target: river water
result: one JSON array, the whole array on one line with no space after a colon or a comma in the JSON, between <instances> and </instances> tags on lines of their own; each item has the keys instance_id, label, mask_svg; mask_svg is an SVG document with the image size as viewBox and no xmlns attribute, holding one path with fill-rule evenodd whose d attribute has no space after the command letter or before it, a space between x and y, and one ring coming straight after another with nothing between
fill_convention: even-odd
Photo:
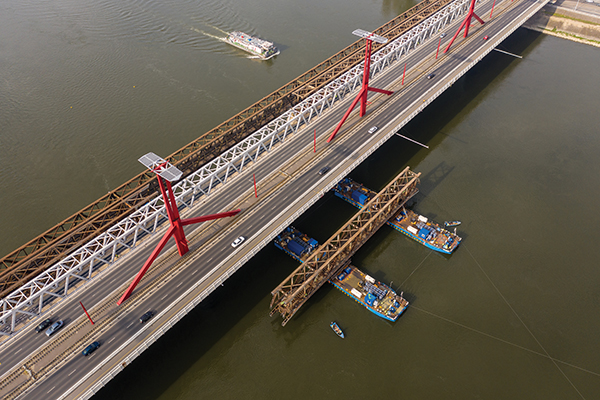
<instances>
[{"instance_id":1,"label":"river water","mask_svg":"<svg viewBox=\"0 0 600 400\"><path fill-rule=\"evenodd\" d=\"M600 56L599 49L520 29L500 47L525 56L520 60L493 52L404 129L404 134L431 146L426 150L395 137L350 175L377 191L407 165L424 175L412 208L436 220L461 220L462 246L450 257L435 254L385 226L354 256L353 264L404 293L412 305L395 324L378 318L332 287L323 287L285 327L268 315L271 290L297 266L296 262L270 245L101 391L97 399L224 399L303 398L530 399L597 399L600 392L600 286L597 200L600 196L600 115L597 111ZM0 6L0 251L4 255L142 170L136 159L150 150L165 156L352 42L354 28L374 29L414 4L400 1L309 1L284 4L270 0L242 1L59 1L5 3ZM323 242L356 211L352 206L328 194L296 222L295 226ZM271 62L258 62L219 40L234 28L272 39L283 52ZM338 340L327 324L336 319L347 335Z\"/></svg>"}]
</instances>

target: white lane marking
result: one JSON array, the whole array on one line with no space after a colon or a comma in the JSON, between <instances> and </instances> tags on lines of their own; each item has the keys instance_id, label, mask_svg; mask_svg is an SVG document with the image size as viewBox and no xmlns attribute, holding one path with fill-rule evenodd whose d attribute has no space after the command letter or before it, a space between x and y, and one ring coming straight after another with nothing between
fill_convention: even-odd
<instances>
[{"instance_id":1,"label":"white lane marking","mask_svg":"<svg viewBox=\"0 0 600 400\"><path fill-rule=\"evenodd\" d=\"M166 295L162 297L161 300L161 301L165 299L168 295Z\"/></svg>"},{"instance_id":2,"label":"white lane marking","mask_svg":"<svg viewBox=\"0 0 600 400\"><path fill-rule=\"evenodd\" d=\"M135 322L131 322L127 327L128 328L130 328L133 324Z\"/></svg>"},{"instance_id":3,"label":"white lane marking","mask_svg":"<svg viewBox=\"0 0 600 400\"><path fill-rule=\"evenodd\" d=\"M116 337L113 337L109 342L108 340L107 344L110 343L116 339Z\"/></svg>"},{"instance_id":4,"label":"white lane marking","mask_svg":"<svg viewBox=\"0 0 600 400\"><path fill-rule=\"evenodd\" d=\"M22 349L22 347L20 348L14 353L15 355L21 351Z\"/></svg>"},{"instance_id":5,"label":"white lane marking","mask_svg":"<svg viewBox=\"0 0 600 400\"><path fill-rule=\"evenodd\" d=\"M183 281L179 283L176 287L178 288L185 282Z\"/></svg>"},{"instance_id":6,"label":"white lane marking","mask_svg":"<svg viewBox=\"0 0 600 400\"><path fill-rule=\"evenodd\" d=\"M197 272L199 271L197 270L194 271L194 273L193 271L191 275L193 275Z\"/></svg>"},{"instance_id":7,"label":"white lane marking","mask_svg":"<svg viewBox=\"0 0 600 400\"><path fill-rule=\"evenodd\" d=\"M75 373L77 369L75 369L70 373L67 375L70 376L74 373Z\"/></svg>"},{"instance_id":8,"label":"white lane marking","mask_svg":"<svg viewBox=\"0 0 600 400\"><path fill-rule=\"evenodd\" d=\"M212 261L214 257L211 257L211 258L206 261L208 262Z\"/></svg>"},{"instance_id":9,"label":"white lane marking","mask_svg":"<svg viewBox=\"0 0 600 400\"><path fill-rule=\"evenodd\" d=\"M50 393L55 387L55 386L51 388L47 393Z\"/></svg>"}]
</instances>

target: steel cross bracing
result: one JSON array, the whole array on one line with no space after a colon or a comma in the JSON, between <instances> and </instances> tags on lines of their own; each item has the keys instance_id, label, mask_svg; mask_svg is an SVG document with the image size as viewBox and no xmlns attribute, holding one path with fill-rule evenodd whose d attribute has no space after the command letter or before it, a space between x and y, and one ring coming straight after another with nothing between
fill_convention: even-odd
<instances>
[{"instance_id":1,"label":"steel cross bracing","mask_svg":"<svg viewBox=\"0 0 600 400\"><path fill-rule=\"evenodd\" d=\"M73 279L88 280L102 265L110 265L120 253L135 246L140 237L154 233L162 222L167 220L164 205L161 198L155 198L109 229L4 298L0 312L0 334L11 334L19 321L41 313L45 301L51 297L64 297ZM260 155L272 149L274 145L284 142L287 136L296 132L354 90L361 84L363 67L362 62L330 83L203 167L188 176L173 187L178 206L182 208L191 207L200 196L209 195L216 185L225 184L234 174L242 172L247 165L257 161ZM443 28L447 24L465 12L470 0L455 0L439 12L428 18L375 53L372 58L371 77L381 73L387 67Z\"/></svg>"},{"instance_id":2,"label":"steel cross bracing","mask_svg":"<svg viewBox=\"0 0 600 400\"><path fill-rule=\"evenodd\" d=\"M159 189L152 173L143 172L22 246L0 259L0 298L4 297L48 268L82 244L92 239L154 197ZM292 106L297 104L361 61L361 55L364 45L358 41L351 44L326 60L211 130L203 134L197 139L169 156L168 160L182 170L186 176L244 138L248 136ZM445 6L452 0L423 0L411 8L380 27L375 32L393 40Z\"/></svg>"},{"instance_id":3,"label":"steel cross bracing","mask_svg":"<svg viewBox=\"0 0 600 400\"><path fill-rule=\"evenodd\" d=\"M414 173L407 167L389 184L363 207L352 219L321 246L284 281L277 288L272 291L271 316L279 312L283 318L282 327L286 324L303 304L341 267L347 264L354 253L408 200L418 192L417 186L420 174Z\"/></svg>"}]
</instances>

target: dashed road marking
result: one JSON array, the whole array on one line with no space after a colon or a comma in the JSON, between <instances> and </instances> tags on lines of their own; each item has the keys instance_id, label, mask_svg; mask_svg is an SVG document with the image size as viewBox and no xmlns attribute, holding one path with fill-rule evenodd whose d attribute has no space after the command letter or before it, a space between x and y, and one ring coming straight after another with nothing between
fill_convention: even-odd
<instances>
[{"instance_id":1,"label":"dashed road marking","mask_svg":"<svg viewBox=\"0 0 600 400\"><path fill-rule=\"evenodd\" d=\"M55 386L51 388L47 393L50 393L55 387Z\"/></svg>"},{"instance_id":2,"label":"dashed road marking","mask_svg":"<svg viewBox=\"0 0 600 400\"><path fill-rule=\"evenodd\" d=\"M70 373L67 375L70 376L74 373L75 373L77 369L75 369Z\"/></svg>"}]
</instances>

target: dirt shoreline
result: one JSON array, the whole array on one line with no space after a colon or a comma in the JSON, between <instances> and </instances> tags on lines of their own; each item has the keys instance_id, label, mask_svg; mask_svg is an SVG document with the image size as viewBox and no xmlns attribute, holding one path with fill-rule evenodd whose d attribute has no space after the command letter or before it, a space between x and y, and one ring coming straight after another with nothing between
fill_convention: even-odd
<instances>
[{"instance_id":1,"label":"dirt shoreline","mask_svg":"<svg viewBox=\"0 0 600 400\"><path fill-rule=\"evenodd\" d=\"M576 11L572 9L563 7L558 2L555 4L548 4L526 22L523 26L529 29L577 42L600 47L600 18L588 13Z\"/></svg>"}]
</instances>

